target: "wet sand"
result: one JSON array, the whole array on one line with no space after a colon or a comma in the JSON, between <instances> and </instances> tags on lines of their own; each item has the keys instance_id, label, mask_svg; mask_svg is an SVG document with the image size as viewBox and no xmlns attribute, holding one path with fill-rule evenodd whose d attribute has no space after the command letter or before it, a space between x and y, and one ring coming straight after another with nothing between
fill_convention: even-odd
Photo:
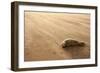
<instances>
[{"instance_id":1,"label":"wet sand","mask_svg":"<svg viewBox=\"0 0 100 73\"><path fill-rule=\"evenodd\" d=\"M90 56L90 15L88 14L80 14L62 13L52 13L34 12L25 12L25 35L24 40L25 38L24 53L24 60L27 61L37 61L50 60L54 60L71 59L78 59L89 58ZM86 46L84 47L71 47L65 48L65 49L61 47L61 44L63 40L67 39L70 38L85 42L86 44Z\"/></svg>"}]
</instances>

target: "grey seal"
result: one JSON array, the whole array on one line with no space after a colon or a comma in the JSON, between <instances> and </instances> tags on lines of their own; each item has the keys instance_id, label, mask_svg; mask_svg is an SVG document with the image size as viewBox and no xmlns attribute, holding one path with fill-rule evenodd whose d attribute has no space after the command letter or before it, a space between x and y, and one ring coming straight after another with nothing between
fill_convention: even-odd
<instances>
[{"instance_id":1,"label":"grey seal","mask_svg":"<svg viewBox=\"0 0 100 73\"><path fill-rule=\"evenodd\" d=\"M63 49L64 48L69 47L74 47L78 46L81 47L85 46L85 43L77 40L71 39L67 39L63 41L61 45Z\"/></svg>"}]
</instances>

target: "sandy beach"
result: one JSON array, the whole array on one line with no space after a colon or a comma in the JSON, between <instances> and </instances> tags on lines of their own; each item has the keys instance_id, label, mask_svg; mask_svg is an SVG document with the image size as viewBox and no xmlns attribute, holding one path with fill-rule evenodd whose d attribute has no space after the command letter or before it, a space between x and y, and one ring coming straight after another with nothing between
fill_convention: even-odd
<instances>
[{"instance_id":1,"label":"sandy beach","mask_svg":"<svg viewBox=\"0 0 100 73\"><path fill-rule=\"evenodd\" d=\"M80 59L89 58L90 56L90 16L89 14L85 14L63 13L58 13L40 12L29 12L27 11L23 14L25 14L25 32L24 40L25 38L24 53L24 61L38 61L51 60L55 60L72 59ZM69 38L85 42L86 44L86 46L84 47L70 47L65 49L61 47L61 44L63 40L67 39Z\"/></svg>"}]
</instances>

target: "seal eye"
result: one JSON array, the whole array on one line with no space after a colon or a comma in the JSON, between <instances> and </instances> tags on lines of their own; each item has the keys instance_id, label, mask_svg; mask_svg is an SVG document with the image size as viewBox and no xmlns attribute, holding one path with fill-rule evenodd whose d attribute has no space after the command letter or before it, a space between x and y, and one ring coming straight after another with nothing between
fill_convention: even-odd
<instances>
[{"instance_id":1,"label":"seal eye","mask_svg":"<svg viewBox=\"0 0 100 73\"><path fill-rule=\"evenodd\" d=\"M62 48L70 47L74 47L78 46L81 47L85 46L85 43L84 42L80 42L76 40L69 39L62 42L64 43L60 44L62 45Z\"/></svg>"}]
</instances>

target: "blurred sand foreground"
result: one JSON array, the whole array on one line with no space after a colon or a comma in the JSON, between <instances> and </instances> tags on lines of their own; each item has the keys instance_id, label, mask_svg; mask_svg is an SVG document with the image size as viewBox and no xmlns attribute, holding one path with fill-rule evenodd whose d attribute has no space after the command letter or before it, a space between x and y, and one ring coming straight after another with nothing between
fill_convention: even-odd
<instances>
[{"instance_id":1,"label":"blurred sand foreground","mask_svg":"<svg viewBox=\"0 0 100 73\"><path fill-rule=\"evenodd\" d=\"M24 60L27 61L35 61L50 60L54 60L71 59L76 59L89 58L90 56L90 15L88 14L80 14L64 13L57 13L41 12L31 12L25 11L25 41ZM61 44L63 40L68 39L66 38L70 38L85 42L86 44L86 46L84 47L70 47L65 49L61 48L60 44Z\"/></svg>"}]
</instances>

